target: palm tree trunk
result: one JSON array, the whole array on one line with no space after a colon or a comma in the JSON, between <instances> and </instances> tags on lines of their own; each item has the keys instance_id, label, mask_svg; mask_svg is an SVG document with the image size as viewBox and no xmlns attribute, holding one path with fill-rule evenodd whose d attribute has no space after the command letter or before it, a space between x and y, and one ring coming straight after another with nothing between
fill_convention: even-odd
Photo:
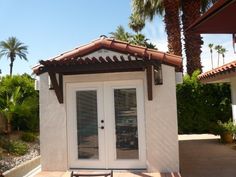
<instances>
[{"instance_id":1,"label":"palm tree trunk","mask_svg":"<svg viewBox=\"0 0 236 177\"><path fill-rule=\"evenodd\" d=\"M11 58L10 67L10 76L12 76L13 64L13 60Z\"/></svg>"},{"instance_id":2,"label":"palm tree trunk","mask_svg":"<svg viewBox=\"0 0 236 177\"><path fill-rule=\"evenodd\" d=\"M199 0L182 0L182 12L183 10L182 16L183 30L184 32L185 50L187 62L187 73L191 76L193 72L198 69L202 72L202 67L200 58L201 52L201 46L203 43L202 39L200 35L201 34L194 34L190 32L186 32L186 30L189 26L191 24L198 18L200 17L200 13L201 1Z\"/></svg>"},{"instance_id":3,"label":"palm tree trunk","mask_svg":"<svg viewBox=\"0 0 236 177\"><path fill-rule=\"evenodd\" d=\"M170 53L180 56L182 56L182 52L181 37L180 21L179 16L179 0L164 0L164 4L165 12L164 20L166 27L167 36L168 44L168 49ZM181 72L183 69L183 65L180 69Z\"/></svg>"}]
</instances>

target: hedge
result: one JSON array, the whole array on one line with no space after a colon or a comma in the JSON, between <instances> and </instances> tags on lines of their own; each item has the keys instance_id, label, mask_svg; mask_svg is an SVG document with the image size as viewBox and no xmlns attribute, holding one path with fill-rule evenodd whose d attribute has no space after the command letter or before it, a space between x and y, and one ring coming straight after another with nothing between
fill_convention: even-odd
<instances>
[{"instance_id":1,"label":"hedge","mask_svg":"<svg viewBox=\"0 0 236 177\"><path fill-rule=\"evenodd\" d=\"M231 99L230 84L201 84L197 79L198 74L199 76L200 71L195 71L191 77L188 75L184 76L183 83L178 85L177 86L177 98L178 120L178 129L180 134L201 133L211 133L211 128L216 124L218 120L225 122L229 120L232 116L231 103Z\"/></svg>"}]
</instances>

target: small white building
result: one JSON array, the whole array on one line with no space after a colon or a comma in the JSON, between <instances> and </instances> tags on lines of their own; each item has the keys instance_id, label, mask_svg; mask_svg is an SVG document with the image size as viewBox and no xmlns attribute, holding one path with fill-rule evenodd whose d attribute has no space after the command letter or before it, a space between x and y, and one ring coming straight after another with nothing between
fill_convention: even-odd
<instances>
[{"instance_id":1,"label":"small white building","mask_svg":"<svg viewBox=\"0 0 236 177\"><path fill-rule=\"evenodd\" d=\"M65 171L69 169L79 168L88 169L146 169L150 172L179 172L179 158L177 124L176 89L176 68L180 67L182 62L181 58L177 56L116 40L104 37L85 45L64 53L48 60L42 61L32 69L39 76L40 104L40 129L41 163L43 171Z\"/></svg>"}]
</instances>

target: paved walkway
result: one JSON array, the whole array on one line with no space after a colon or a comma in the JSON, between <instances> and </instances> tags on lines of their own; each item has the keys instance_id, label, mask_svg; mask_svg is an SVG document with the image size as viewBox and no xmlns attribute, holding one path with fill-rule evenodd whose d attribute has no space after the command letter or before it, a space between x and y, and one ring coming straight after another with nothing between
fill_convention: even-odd
<instances>
[{"instance_id":1,"label":"paved walkway","mask_svg":"<svg viewBox=\"0 0 236 177\"><path fill-rule=\"evenodd\" d=\"M228 145L224 145L219 143L219 137L211 135L179 135L180 166L181 176L184 177L236 177L236 144Z\"/></svg>"}]
</instances>

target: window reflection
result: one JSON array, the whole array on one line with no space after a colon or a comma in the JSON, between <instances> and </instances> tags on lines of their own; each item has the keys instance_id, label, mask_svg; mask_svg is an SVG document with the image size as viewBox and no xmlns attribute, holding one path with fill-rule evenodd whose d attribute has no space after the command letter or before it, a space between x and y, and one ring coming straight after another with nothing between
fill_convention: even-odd
<instances>
[{"instance_id":1,"label":"window reflection","mask_svg":"<svg viewBox=\"0 0 236 177\"><path fill-rule=\"evenodd\" d=\"M138 138L137 117L137 105L136 94L136 90L135 88L131 88L129 89L114 89L115 111L116 134L116 147L117 159L138 159Z\"/></svg>"}]
</instances>

